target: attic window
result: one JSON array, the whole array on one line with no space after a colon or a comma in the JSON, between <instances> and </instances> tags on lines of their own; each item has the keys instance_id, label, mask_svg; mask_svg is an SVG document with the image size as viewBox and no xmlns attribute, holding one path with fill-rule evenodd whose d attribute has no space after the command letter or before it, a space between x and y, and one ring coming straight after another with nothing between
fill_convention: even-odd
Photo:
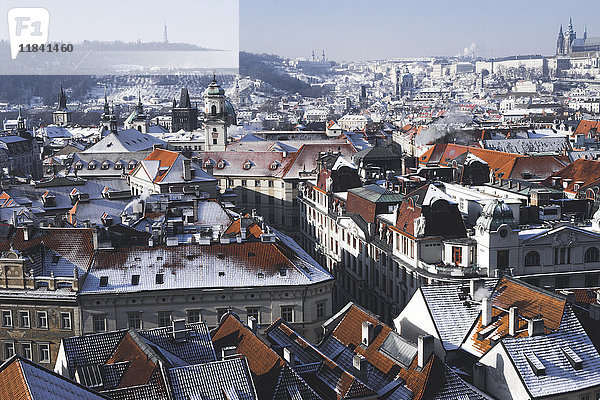
<instances>
[{"instance_id":1,"label":"attic window","mask_svg":"<svg viewBox=\"0 0 600 400\"><path fill-rule=\"evenodd\" d=\"M137 274L133 274L131 278L131 285L139 285L140 277L141 276Z\"/></svg>"},{"instance_id":2,"label":"attic window","mask_svg":"<svg viewBox=\"0 0 600 400\"><path fill-rule=\"evenodd\" d=\"M525 356L532 370L536 376L544 376L546 373L546 369L544 365L534 353L530 352L529 353L525 353Z\"/></svg>"},{"instance_id":3,"label":"attic window","mask_svg":"<svg viewBox=\"0 0 600 400\"><path fill-rule=\"evenodd\" d=\"M133 259L137 262L141 262L141 258L140 257L136 257Z\"/></svg>"},{"instance_id":4,"label":"attic window","mask_svg":"<svg viewBox=\"0 0 600 400\"><path fill-rule=\"evenodd\" d=\"M158 261L163 261L163 257L161 256L157 256L156 259Z\"/></svg>"},{"instance_id":5,"label":"attic window","mask_svg":"<svg viewBox=\"0 0 600 400\"><path fill-rule=\"evenodd\" d=\"M287 270L283 268L284 269L280 269L280 276L284 277L285 276L287 275Z\"/></svg>"},{"instance_id":6,"label":"attic window","mask_svg":"<svg viewBox=\"0 0 600 400\"><path fill-rule=\"evenodd\" d=\"M260 273L260 272L257 274L259 279L264 279L265 277L264 273Z\"/></svg>"},{"instance_id":7,"label":"attic window","mask_svg":"<svg viewBox=\"0 0 600 400\"><path fill-rule=\"evenodd\" d=\"M83 385L91 388L95 387L99 387L103 385L102 378L98 365L85 365L76 368L76 379L79 383Z\"/></svg>"},{"instance_id":8,"label":"attic window","mask_svg":"<svg viewBox=\"0 0 600 400\"><path fill-rule=\"evenodd\" d=\"M88 170L92 170L96 168L96 162L92 161L88 164Z\"/></svg>"},{"instance_id":9,"label":"attic window","mask_svg":"<svg viewBox=\"0 0 600 400\"><path fill-rule=\"evenodd\" d=\"M100 279L100 287L107 287L108 285L108 276L101 276Z\"/></svg>"},{"instance_id":10,"label":"attic window","mask_svg":"<svg viewBox=\"0 0 600 400\"><path fill-rule=\"evenodd\" d=\"M130 161L128 164L128 168L131 169L135 168L137 164L138 163L134 161Z\"/></svg>"},{"instance_id":11,"label":"attic window","mask_svg":"<svg viewBox=\"0 0 600 400\"><path fill-rule=\"evenodd\" d=\"M81 161L77 161L79 162L75 163L75 169L77 170L81 170L83 167L83 163Z\"/></svg>"},{"instance_id":12,"label":"attic window","mask_svg":"<svg viewBox=\"0 0 600 400\"><path fill-rule=\"evenodd\" d=\"M109 169L110 165L108 161L104 161L101 166L101 169L105 170Z\"/></svg>"},{"instance_id":13,"label":"attic window","mask_svg":"<svg viewBox=\"0 0 600 400\"><path fill-rule=\"evenodd\" d=\"M280 163L274 162L273 161L270 165L270 169L272 170L276 170L278 168L279 164Z\"/></svg>"},{"instance_id":14,"label":"attic window","mask_svg":"<svg viewBox=\"0 0 600 400\"><path fill-rule=\"evenodd\" d=\"M252 163L250 161L246 161L243 165L243 169L245 170L249 170L252 166Z\"/></svg>"},{"instance_id":15,"label":"attic window","mask_svg":"<svg viewBox=\"0 0 600 400\"><path fill-rule=\"evenodd\" d=\"M225 257L224 253L217 253L217 257L220 259L224 259Z\"/></svg>"},{"instance_id":16,"label":"attic window","mask_svg":"<svg viewBox=\"0 0 600 400\"><path fill-rule=\"evenodd\" d=\"M164 282L164 274L162 273L158 273L156 274L155 283L158 284L163 284Z\"/></svg>"},{"instance_id":17,"label":"attic window","mask_svg":"<svg viewBox=\"0 0 600 400\"><path fill-rule=\"evenodd\" d=\"M53 255L52 260L52 264L55 265L57 264L60 259L60 255Z\"/></svg>"},{"instance_id":18,"label":"attic window","mask_svg":"<svg viewBox=\"0 0 600 400\"><path fill-rule=\"evenodd\" d=\"M217 168L220 169L224 169L225 167L225 162L224 160L220 160L217 165Z\"/></svg>"},{"instance_id":19,"label":"attic window","mask_svg":"<svg viewBox=\"0 0 600 400\"><path fill-rule=\"evenodd\" d=\"M119 170L121 170L123 167L123 163L121 163L120 161L116 163L115 162L114 169Z\"/></svg>"}]
</instances>

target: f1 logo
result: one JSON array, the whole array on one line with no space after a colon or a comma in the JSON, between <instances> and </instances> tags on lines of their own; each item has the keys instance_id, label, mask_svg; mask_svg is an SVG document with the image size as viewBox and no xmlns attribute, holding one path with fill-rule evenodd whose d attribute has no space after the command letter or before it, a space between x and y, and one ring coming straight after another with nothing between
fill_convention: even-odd
<instances>
[{"instance_id":1,"label":"f1 logo","mask_svg":"<svg viewBox=\"0 0 600 400\"><path fill-rule=\"evenodd\" d=\"M14 59L16 58L22 45L31 44L46 44L48 38L49 18L49 13L47 9L43 8L13 8L8 11L8 20L9 34L11 49L11 58Z\"/></svg>"}]
</instances>

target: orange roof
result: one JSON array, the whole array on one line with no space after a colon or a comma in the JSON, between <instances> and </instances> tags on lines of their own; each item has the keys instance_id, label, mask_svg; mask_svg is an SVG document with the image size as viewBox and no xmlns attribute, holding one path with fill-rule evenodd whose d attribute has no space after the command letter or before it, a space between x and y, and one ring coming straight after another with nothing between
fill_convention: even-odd
<instances>
[{"instance_id":1,"label":"orange roof","mask_svg":"<svg viewBox=\"0 0 600 400\"><path fill-rule=\"evenodd\" d=\"M519 318L516 337L528 337L528 319L543 318L546 334L559 329L567 299L563 296L545 291L536 287L515 279L505 277L499 281L492 294L492 323L486 326L482 326L482 320L480 315L467 341L474 351L482 355L488 351L503 338L509 336L509 309L513 306L517 308Z\"/></svg>"},{"instance_id":2,"label":"orange roof","mask_svg":"<svg viewBox=\"0 0 600 400\"><path fill-rule=\"evenodd\" d=\"M419 164L424 165L430 163L437 164L441 166L451 166L452 160L468 152L483 160L487 163L492 171L496 172L504 166L516 158L526 156L474 147L461 145L444 143L435 145L424 153L419 159Z\"/></svg>"},{"instance_id":3,"label":"orange roof","mask_svg":"<svg viewBox=\"0 0 600 400\"><path fill-rule=\"evenodd\" d=\"M596 121L582 120L578 125L574 133L575 135L580 134L582 134L588 136L588 134L591 130L595 129L594 136L597 134L600 129L600 121Z\"/></svg>"},{"instance_id":4,"label":"orange roof","mask_svg":"<svg viewBox=\"0 0 600 400\"><path fill-rule=\"evenodd\" d=\"M395 374L406 381L406 385L414 394L413 400L419 400L429 398L440 388L444 385L444 366L437 356L433 355L422 369L418 369L418 359L416 355L408 369L402 368L397 364L378 350L392 330L389 326L380 323L376 317L364 311L353 304L333 331L331 335L346 346L351 345L356 353L362 355L372 365L384 373ZM362 347L362 325L364 321L369 322L375 326L375 332L380 331L367 348Z\"/></svg>"},{"instance_id":5,"label":"orange roof","mask_svg":"<svg viewBox=\"0 0 600 400\"><path fill-rule=\"evenodd\" d=\"M31 400L31 398L27 384L23 375L17 359L14 359L11 363L4 368L0 373L0 398L4 399L21 400Z\"/></svg>"},{"instance_id":6,"label":"orange roof","mask_svg":"<svg viewBox=\"0 0 600 400\"><path fill-rule=\"evenodd\" d=\"M575 183L579 181L584 182L580 187L592 185L600 180L600 162L598 161L591 160L580 158L567 165L559 171L553 174L552 176L559 177L563 179L572 179L565 188L562 184L560 188L567 192L575 193L576 191L574 188ZM548 177L542 182L547 186L552 186L552 177Z\"/></svg>"},{"instance_id":7,"label":"orange roof","mask_svg":"<svg viewBox=\"0 0 600 400\"><path fill-rule=\"evenodd\" d=\"M161 182L180 154L180 153L162 149L158 147L143 160L148 161L159 161L159 171L156 177L150 177L156 182Z\"/></svg>"},{"instance_id":8,"label":"orange roof","mask_svg":"<svg viewBox=\"0 0 600 400\"><path fill-rule=\"evenodd\" d=\"M264 233L260 227L256 222L252 222L246 229L246 233L247 237L253 237L257 239ZM242 217L232 222L231 224L224 233L224 235L232 235L234 236L240 234L241 230L241 223Z\"/></svg>"},{"instance_id":9,"label":"orange roof","mask_svg":"<svg viewBox=\"0 0 600 400\"><path fill-rule=\"evenodd\" d=\"M120 381L118 387L121 388L142 385L149 383L151 377L157 366L139 346L128 332L123 338L106 364L113 364L121 362L130 362Z\"/></svg>"},{"instance_id":10,"label":"orange roof","mask_svg":"<svg viewBox=\"0 0 600 400\"><path fill-rule=\"evenodd\" d=\"M223 347L235 346L237 354L242 354L246 356L249 367L252 373L258 397L268 399L273 398L275 386L274 382L277 382L284 364L284 362L276 353L265 344L235 317L229 314L212 335L213 344L217 353L219 353Z\"/></svg>"}]
</instances>

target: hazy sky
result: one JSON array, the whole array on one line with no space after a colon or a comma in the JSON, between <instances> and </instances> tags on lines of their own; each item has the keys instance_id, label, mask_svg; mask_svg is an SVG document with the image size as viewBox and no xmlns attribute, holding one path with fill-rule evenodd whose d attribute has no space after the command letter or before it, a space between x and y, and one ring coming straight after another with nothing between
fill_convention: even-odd
<instances>
[{"instance_id":1,"label":"hazy sky","mask_svg":"<svg viewBox=\"0 0 600 400\"><path fill-rule=\"evenodd\" d=\"M48 9L50 16L49 41L79 42L84 39L112 41L118 39L125 41L163 41L163 24L167 23L169 41L174 42L184 42L196 44L206 47L237 51L239 42L238 0L0 0L0 39L8 40L7 17L7 10L14 7L42 7Z\"/></svg>"},{"instance_id":2,"label":"hazy sky","mask_svg":"<svg viewBox=\"0 0 600 400\"><path fill-rule=\"evenodd\" d=\"M561 23L566 26L571 15L579 38L583 35L584 25L588 26L588 37L600 36L600 2L596 0L504 0L500 1L426 0L306 0L300 1L276 0L240 0L240 49L249 51L274 53L290 57L309 57L313 48L318 55L325 48L327 57L337 60L356 60L435 55L456 55L475 42L475 54L487 57L523 54L554 54L557 34Z\"/></svg>"}]
</instances>

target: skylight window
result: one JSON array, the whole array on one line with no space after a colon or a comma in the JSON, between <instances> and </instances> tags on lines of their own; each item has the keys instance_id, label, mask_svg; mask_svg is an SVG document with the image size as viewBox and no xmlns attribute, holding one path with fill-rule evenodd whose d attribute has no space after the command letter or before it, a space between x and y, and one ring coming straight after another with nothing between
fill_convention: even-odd
<instances>
[{"instance_id":1,"label":"skylight window","mask_svg":"<svg viewBox=\"0 0 600 400\"><path fill-rule=\"evenodd\" d=\"M534 353L530 352L529 353L525 353L525 356L532 370L536 376L544 376L546 373L546 369L544 365Z\"/></svg>"},{"instance_id":2,"label":"skylight window","mask_svg":"<svg viewBox=\"0 0 600 400\"><path fill-rule=\"evenodd\" d=\"M583 368L582 361L582 360L570 347L566 346L562 347L561 348L561 349L563 353L571 365L575 370L579 370Z\"/></svg>"}]
</instances>

